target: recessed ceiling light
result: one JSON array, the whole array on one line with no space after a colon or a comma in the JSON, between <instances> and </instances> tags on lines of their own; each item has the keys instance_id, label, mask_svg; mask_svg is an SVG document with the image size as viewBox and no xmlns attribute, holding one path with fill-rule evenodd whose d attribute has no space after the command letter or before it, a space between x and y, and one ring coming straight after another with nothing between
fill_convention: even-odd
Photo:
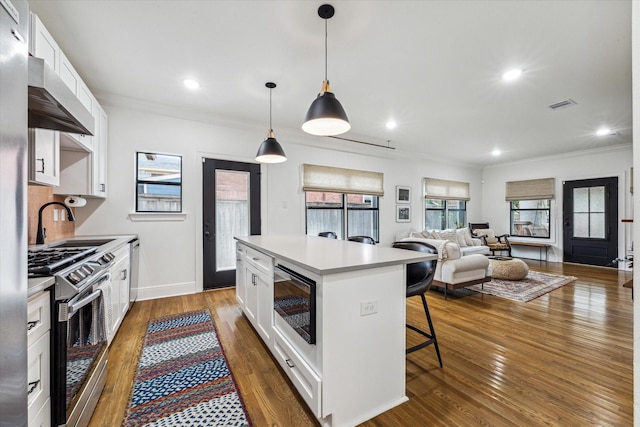
<instances>
[{"instance_id":1,"label":"recessed ceiling light","mask_svg":"<svg viewBox=\"0 0 640 427\"><path fill-rule=\"evenodd\" d=\"M597 136L606 136L616 134L609 128L604 127L597 130L596 133Z\"/></svg>"},{"instance_id":2,"label":"recessed ceiling light","mask_svg":"<svg viewBox=\"0 0 640 427\"><path fill-rule=\"evenodd\" d=\"M498 156L501 155L501 151L498 149L494 149L491 154L494 156Z\"/></svg>"},{"instance_id":3,"label":"recessed ceiling light","mask_svg":"<svg viewBox=\"0 0 640 427\"><path fill-rule=\"evenodd\" d=\"M190 89L197 89L201 86L200 85L197 81L190 79L186 79L182 81L185 86L186 87Z\"/></svg>"},{"instance_id":4,"label":"recessed ceiling light","mask_svg":"<svg viewBox=\"0 0 640 427\"><path fill-rule=\"evenodd\" d=\"M513 81L518 79L521 75L523 71L522 69L512 69L502 74L502 79L506 81Z\"/></svg>"},{"instance_id":5,"label":"recessed ceiling light","mask_svg":"<svg viewBox=\"0 0 640 427\"><path fill-rule=\"evenodd\" d=\"M387 129L393 129L397 127L397 123L393 120L389 120L386 124Z\"/></svg>"}]
</instances>

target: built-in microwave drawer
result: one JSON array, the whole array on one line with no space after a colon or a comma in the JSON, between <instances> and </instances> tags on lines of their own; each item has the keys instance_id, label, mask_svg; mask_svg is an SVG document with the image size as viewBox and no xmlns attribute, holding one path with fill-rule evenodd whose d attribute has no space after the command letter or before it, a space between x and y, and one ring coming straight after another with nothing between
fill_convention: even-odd
<instances>
[{"instance_id":1,"label":"built-in microwave drawer","mask_svg":"<svg viewBox=\"0 0 640 427\"><path fill-rule=\"evenodd\" d=\"M288 344L285 338L281 335L279 331L275 330L274 336L274 355L296 388L303 399L316 417L321 418L321 392L322 384L321 379L293 348Z\"/></svg>"}]
</instances>

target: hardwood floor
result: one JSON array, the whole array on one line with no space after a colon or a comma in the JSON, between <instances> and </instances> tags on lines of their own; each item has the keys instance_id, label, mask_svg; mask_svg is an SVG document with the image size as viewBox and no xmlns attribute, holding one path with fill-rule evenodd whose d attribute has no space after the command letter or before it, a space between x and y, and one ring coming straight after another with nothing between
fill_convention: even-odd
<instances>
[{"instance_id":1,"label":"hardwood floor","mask_svg":"<svg viewBox=\"0 0 640 427\"><path fill-rule=\"evenodd\" d=\"M609 269L577 265L528 261L531 270L576 276L578 280L527 303L518 303L465 290L450 293L446 301L439 292L430 291L427 296L445 368L440 368L432 346L407 355L406 378L409 401L361 425L368 426L631 426L633 422L633 351L631 290L621 286L631 278L631 273ZM235 289L224 289L200 294L147 301L136 302L125 319L110 349L107 382L89 426L118 426L122 423L139 354L148 320L165 315L204 308L211 310L226 355L249 413L255 426L313 426L318 425L235 303ZM419 299L412 298L407 301L408 322L424 322ZM407 336L407 346L418 339L411 331Z\"/></svg>"}]
</instances>

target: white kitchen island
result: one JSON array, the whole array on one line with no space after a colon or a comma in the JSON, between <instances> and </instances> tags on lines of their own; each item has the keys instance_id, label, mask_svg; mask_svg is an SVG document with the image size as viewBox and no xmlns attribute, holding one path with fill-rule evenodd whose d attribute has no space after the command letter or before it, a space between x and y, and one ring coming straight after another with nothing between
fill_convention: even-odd
<instances>
[{"instance_id":1,"label":"white kitchen island","mask_svg":"<svg viewBox=\"0 0 640 427\"><path fill-rule=\"evenodd\" d=\"M323 426L355 426L406 401L405 388L405 264L431 259L436 259L436 255L347 241L310 236L249 236L237 238L237 269L236 294L243 311L312 411ZM315 281L316 315L316 344L310 344L274 311L274 269L277 264Z\"/></svg>"}]
</instances>

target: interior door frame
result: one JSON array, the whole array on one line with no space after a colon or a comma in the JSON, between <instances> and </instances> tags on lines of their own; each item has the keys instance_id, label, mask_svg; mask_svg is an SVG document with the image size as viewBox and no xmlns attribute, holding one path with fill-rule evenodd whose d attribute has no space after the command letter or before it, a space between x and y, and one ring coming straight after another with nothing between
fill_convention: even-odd
<instances>
[{"instance_id":1,"label":"interior door frame","mask_svg":"<svg viewBox=\"0 0 640 427\"><path fill-rule=\"evenodd\" d=\"M195 255L195 281L193 289L194 293L204 292L203 264L203 165L204 159L212 159L234 161L246 163L255 163L255 158L251 157L230 156L208 152L199 151L195 153L195 161L197 178L194 187L194 193L188 195L186 190L183 197L194 197L195 201L194 205L196 210L193 214L194 221L195 243L194 251ZM260 187L261 194L265 194L267 183L266 175L264 172L264 165L260 164L260 170L261 174ZM261 209L262 229L265 229L267 223L266 208L265 203L261 203L260 211Z\"/></svg>"}]
</instances>

